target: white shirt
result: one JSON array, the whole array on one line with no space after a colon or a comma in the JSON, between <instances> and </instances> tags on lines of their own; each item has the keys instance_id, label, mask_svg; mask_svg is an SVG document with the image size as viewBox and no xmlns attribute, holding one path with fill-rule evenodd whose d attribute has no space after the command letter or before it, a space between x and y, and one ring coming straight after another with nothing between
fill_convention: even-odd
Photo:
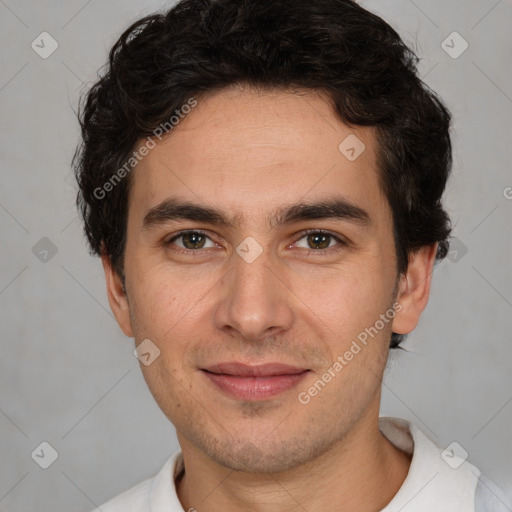
<instances>
[{"instance_id":1,"label":"white shirt","mask_svg":"<svg viewBox=\"0 0 512 512\"><path fill-rule=\"evenodd\" d=\"M512 512L505 502L498 489L481 475L479 470L467 461L463 461L451 452L445 452L443 459L441 450L421 432L418 427L404 420L392 418L380 418L380 430L391 443L401 450L413 456L408 474L400 489L392 500L381 512ZM181 452L177 451L165 464L157 475L135 486L109 501L93 512L185 512L178 498L175 485L175 478L184 470Z\"/></svg>"}]
</instances>

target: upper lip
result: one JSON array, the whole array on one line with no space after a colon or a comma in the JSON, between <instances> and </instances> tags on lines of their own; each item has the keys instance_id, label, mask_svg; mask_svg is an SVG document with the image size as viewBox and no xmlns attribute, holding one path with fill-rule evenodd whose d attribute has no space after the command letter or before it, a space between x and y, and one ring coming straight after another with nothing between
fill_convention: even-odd
<instances>
[{"instance_id":1,"label":"upper lip","mask_svg":"<svg viewBox=\"0 0 512 512\"><path fill-rule=\"evenodd\" d=\"M263 377L283 375L293 375L302 373L308 370L307 368L302 368L295 366L276 362L258 365L251 365L235 362L227 362L209 366L202 369L212 373L246 377Z\"/></svg>"}]
</instances>

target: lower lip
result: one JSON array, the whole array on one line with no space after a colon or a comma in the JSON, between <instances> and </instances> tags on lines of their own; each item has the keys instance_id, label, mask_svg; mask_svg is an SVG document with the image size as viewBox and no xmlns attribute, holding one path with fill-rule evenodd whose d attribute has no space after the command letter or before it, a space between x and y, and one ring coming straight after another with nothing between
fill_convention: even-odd
<instances>
[{"instance_id":1,"label":"lower lip","mask_svg":"<svg viewBox=\"0 0 512 512\"><path fill-rule=\"evenodd\" d=\"M202 371L210 380L213 383L224 392L238 399L245 400L261 400L274 397L297 386L300 381L304 378L308 371L305 371L298 374L270 376L264 377L242 377L223 374L218 374Z\"/></svg>"}]
</instances>

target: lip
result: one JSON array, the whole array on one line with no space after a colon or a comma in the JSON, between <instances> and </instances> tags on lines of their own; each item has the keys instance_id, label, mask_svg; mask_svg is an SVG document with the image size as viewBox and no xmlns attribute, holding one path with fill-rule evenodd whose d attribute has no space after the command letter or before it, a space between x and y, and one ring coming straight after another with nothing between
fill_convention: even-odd
<instances>
[{"instance_id":1,"label":"lip","mask_svg":"<svg viewBox=\"0 0 512 512\"><path fill-rule=\"evenodd\" d=\"M235 362L227 362L219 364L211 365L203 370L216 374L220 374L241 377L267 377L285 375L293 375L301 373L307 370L306 368L302 368L291 365L275 362L257 365L251 365Z\"/></svg>"},{"instance_id":2,"label":"lip","mask_svg":"<svg viewBox=\"0 0 512 512\"><path fill-rule=\"evenodd\" d=\"M300 381L309 373L308 369L280 363L270 363L259 365L249 365L233 362L228 362L210 366L202 370L203 374L218 388L225 393L240 400L262 400L274 397L297 386Z\"/></svg>"}]
</instances>

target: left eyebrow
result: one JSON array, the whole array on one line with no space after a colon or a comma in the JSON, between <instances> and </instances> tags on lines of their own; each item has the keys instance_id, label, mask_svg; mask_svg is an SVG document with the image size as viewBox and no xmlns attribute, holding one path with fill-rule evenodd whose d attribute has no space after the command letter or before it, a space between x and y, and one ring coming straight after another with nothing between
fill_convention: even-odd
<instances>
[{"instance_id":1,"label":"left eyebrow","mask_svg":"<svg viewBox=\"0 0 512 512\"><path fill-rule=\"evenodd\" d=\"M371 224L371 217L365 210L342 198L339 197L315 202L302 202L281 207L268 217L269 225L273 228L308 220L333 219L348 221L365 226ZM146 212L143 221L142 229L149 229L155 226L174 220L186 220L230 227L239 225L244 215L229 216L222 211L213 207L197 204L173 198L169 198Z\"/></svg>"},{"instance_id":2,"label":"left eyebrow","mask_svg":"<svg viewBox=\"0 0 512 512\"><path fill-rule=\"evenodd\" d=\"M299 203L281 208L277 213L270 221L271 225L283 225L308 220L331 219L351 221L361 225L367 225L371 224L371 218L367 211L357 206L342 198L334 198L323 201L311 203Z\"/></svg>"}]
</instances>

